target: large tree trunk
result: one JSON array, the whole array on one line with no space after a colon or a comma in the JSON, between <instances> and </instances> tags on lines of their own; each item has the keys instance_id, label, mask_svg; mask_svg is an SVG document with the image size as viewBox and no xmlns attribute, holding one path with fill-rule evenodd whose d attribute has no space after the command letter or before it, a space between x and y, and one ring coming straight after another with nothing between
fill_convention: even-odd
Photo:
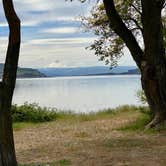
<instances>
[{"instance_id":1,"label":"large tree trunk","mask_svg":"<svg viewBox=\"0 0 166 166\"><path fill-rule=\"evenodd\" d=\"M5 97L0 96L1 97L0 102L1 102L0 109L0 166L15 166L17 165L15 152L13 136L12 123L11 115L10 110L10 102L9 104L6 98L6 100L2 99Z\"/></svg>"},{"instance_id":2,"label":"large tree trunk","mask_svg":"<svg viewBox=\"0 0 166 166\"><path fill-rule=\"evenodd\" d=\"M166 67L164 66L159 66L156 68L161 68L161 70L165 73L160 73L159 71L157 75L157 69L151 65L150 66L146 65L146 66L142 72L141 77L142 86L146 96L150 109L152 113L152 118L151 122L147 125L147 128L152 128L166 120L166 95L165 97L166 91L166 86L165 82L166 78ZM164 79L162 82L161 79Z\"/></svg>"},{"instance_id":3,"label":"large tree trunk","mask_svg":"<svg viewBox=\"0 0 166 166\"><path fill-rule=\"evenodd\" d=\"M142 0L142 16L143 30L143 34L145 46L144 58L142 61L141 69L142 79L142 86L148 101L148 103L153 114L153 120L149 123L148 127L153 127L162 122L166 119L166 62L165 51L163 43L163 35L162 31L163 27L162 28L161 12L164 2L164 0L150 0L148 1Z\"/></svg>"},{"instance_id":4,"label":"large tree trunk","mask_svg":"<svg viewBox=\"0 0 166 166\"><path fill-rule=\"evenodd\" d=\"M12 0L3 0L3 5L5 13L9 26L10 31L9 38L8 48L7 50L6 59L4 67L4 71L3 75L2 82L0 82L0 166L17 166L14 143L12 124L11 111L11 106L14 88L15 88L16 77L18 62L20 46L20 21L15 12Z\"/></svg>"},{"instance_id":5,"label":"large tree trunk","mask_svg":"<svg viewBox=\"0 0 166 166\"><path fill-rule=\"evenodd\" d=\"M153 120L149 123L148 127L153 127L162 122L166 120L166 56L164 47L162 27L161 13L165 0L141 0L142 8L140 12L142 19L142 24L144 44L145 49L143 51L139 46L137 41L129 28L126 26L121 17L116 9L114 0L103 0L104 5L105 7L106 13L110 22L110 27L114 30L116 34L120 36L130 51L132 56L141 72L141 76L142 86L148 101L148 103L153 114Z\"/></svg>"}]
</instances>

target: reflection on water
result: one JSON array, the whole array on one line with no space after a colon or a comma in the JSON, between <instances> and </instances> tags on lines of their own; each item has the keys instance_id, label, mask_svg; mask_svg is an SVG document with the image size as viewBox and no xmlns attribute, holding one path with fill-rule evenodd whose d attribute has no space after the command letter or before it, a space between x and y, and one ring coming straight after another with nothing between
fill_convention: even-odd
<instances>
[{"instance_id":1,"label":"reflection on water","mask_svg":"<svg viewBox=\"0 0 166 166\"><path fill-rule=\"evenodd\" d=\"M48 78L26 79L19 79L18 78L14 96L13 103L18 104L22 104L27 101L30 103L36 102L41 106L51 107L55 107L59 109L68 110L73 110L79 112L79 111L84 112L97 111L104 108L112 108L120 105L129 104L139 104L136 95L136 91L141 88L140 81L140 76L90 76L88 77L68 77Z\"/></svg>"}]
</instances>

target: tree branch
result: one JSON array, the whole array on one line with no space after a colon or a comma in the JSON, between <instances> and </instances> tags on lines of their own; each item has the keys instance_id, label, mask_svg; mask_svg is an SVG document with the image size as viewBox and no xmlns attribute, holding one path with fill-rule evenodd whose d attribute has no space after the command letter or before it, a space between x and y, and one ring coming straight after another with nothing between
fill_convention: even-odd
<instances>
[{"instance_id":1,"label":"tree branch","mask_svg":"<svg viewBox=\"0 0 166 166\"><path fill-rule=\"evenodd\" d=\"M135 19L131 17L130 16L129 20L133 21L137 27L137 29L139 29L143 35L143 29L139 24L136 19Z\"/></svg>"},{"instance_id":2,"label":"tree branch","mask_svg":"<svg viewBox=\"0 0 166 166\"><path fill-rule=\"evenodd\" d=\"M132 56L139 68L141 68L141 62L143 59L143 52L135 38L131 31L129 30L123 22L121 18L116 10L113 0L103 0L103 1L105 7L106 13L109 19L110 23L110 28L114 30L116 34L120 36L122 40L123 40L130 51L132 55Z\"/></svg>"},{"instance_id":3,"label":"tree branch","mask_svg":"<svg viewBox=\"0 0 166 166\"><path fill-rule=\"evenodd\" d=\"M135 11L141 15L142 15L141 11L134 5L131 3L130 2L130 6L132 6L135 10Z\"/></svg>"}]
</instances>

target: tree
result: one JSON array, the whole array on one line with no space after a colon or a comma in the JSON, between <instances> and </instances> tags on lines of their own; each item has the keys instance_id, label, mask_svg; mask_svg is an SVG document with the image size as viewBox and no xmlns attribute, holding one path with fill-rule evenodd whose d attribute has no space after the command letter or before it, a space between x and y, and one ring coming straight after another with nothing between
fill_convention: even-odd
<instances>
[{"instance_id":1,"label":"tree","mask_svg":"<svg viewBox=\"0 0 166 166\"><path fill-rule=\"evenodd\" d=\"M142 87L145 93L150 109L153 114L153 118L151 122L146 126L150 128L154 127L159 124L166 120L166 57L165 50L166 42L165 13L165 0L103 0L102 4L100 3L95 7L93 9L90 17L86 18L83 22L85 26L89 29L89 28L101 37L92 44L90 48L95 50L95 54L99 56L101 60L105 60L107 63L111 63L112 67L117 65L117 60L122 56L123 52L123 48L126 46L129 50L133 59L140 70L141 76Z\"/></svg>"},{"instance_id":2,"label":"tree","mask_svg":"<svg viewBox=\"0 0 166 166\"><path fill-rule=\"evenodd\" d=\"M0 83L0 166L17 166L15 151L13 135L12 123L11 112L11 106L14 88L15 88L16 77L18 62L20 46L20 21L15 12L12 0L3 0L3 5L5 13L5 15L9 25L9 31L10 29L8 47L6 57L4 68L4 71L2 80Z\"/></svg>"}]
</instances>

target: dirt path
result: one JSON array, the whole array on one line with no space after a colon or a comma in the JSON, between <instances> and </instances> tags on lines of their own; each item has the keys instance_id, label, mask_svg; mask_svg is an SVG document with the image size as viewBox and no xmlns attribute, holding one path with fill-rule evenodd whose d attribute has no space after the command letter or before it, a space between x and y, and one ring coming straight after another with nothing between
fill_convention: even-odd
<instances>
[{"instance_id":1,"label":"dirt path","mask_svg":"<svg viewBox=\"0 0 166 166\"><path fill-rule=\"evenodd\" d=\"M136 166L166 166L166 133L164 132L157 134L146 134L142 132L123 132L116 129L123 126L136 119L140 115L135 113L127 116L125 115L120 116L111 118L107 118L99 120L85 121L69 121L59 121L48 123L43 124L36 127L22 129L15 132L15 140L16 146L17 156L19 163L23 164L38 163L52 163L57 161L61 161L58 165L86 166L129 166L127 165Z\"/></svg>"}]
</instances>

